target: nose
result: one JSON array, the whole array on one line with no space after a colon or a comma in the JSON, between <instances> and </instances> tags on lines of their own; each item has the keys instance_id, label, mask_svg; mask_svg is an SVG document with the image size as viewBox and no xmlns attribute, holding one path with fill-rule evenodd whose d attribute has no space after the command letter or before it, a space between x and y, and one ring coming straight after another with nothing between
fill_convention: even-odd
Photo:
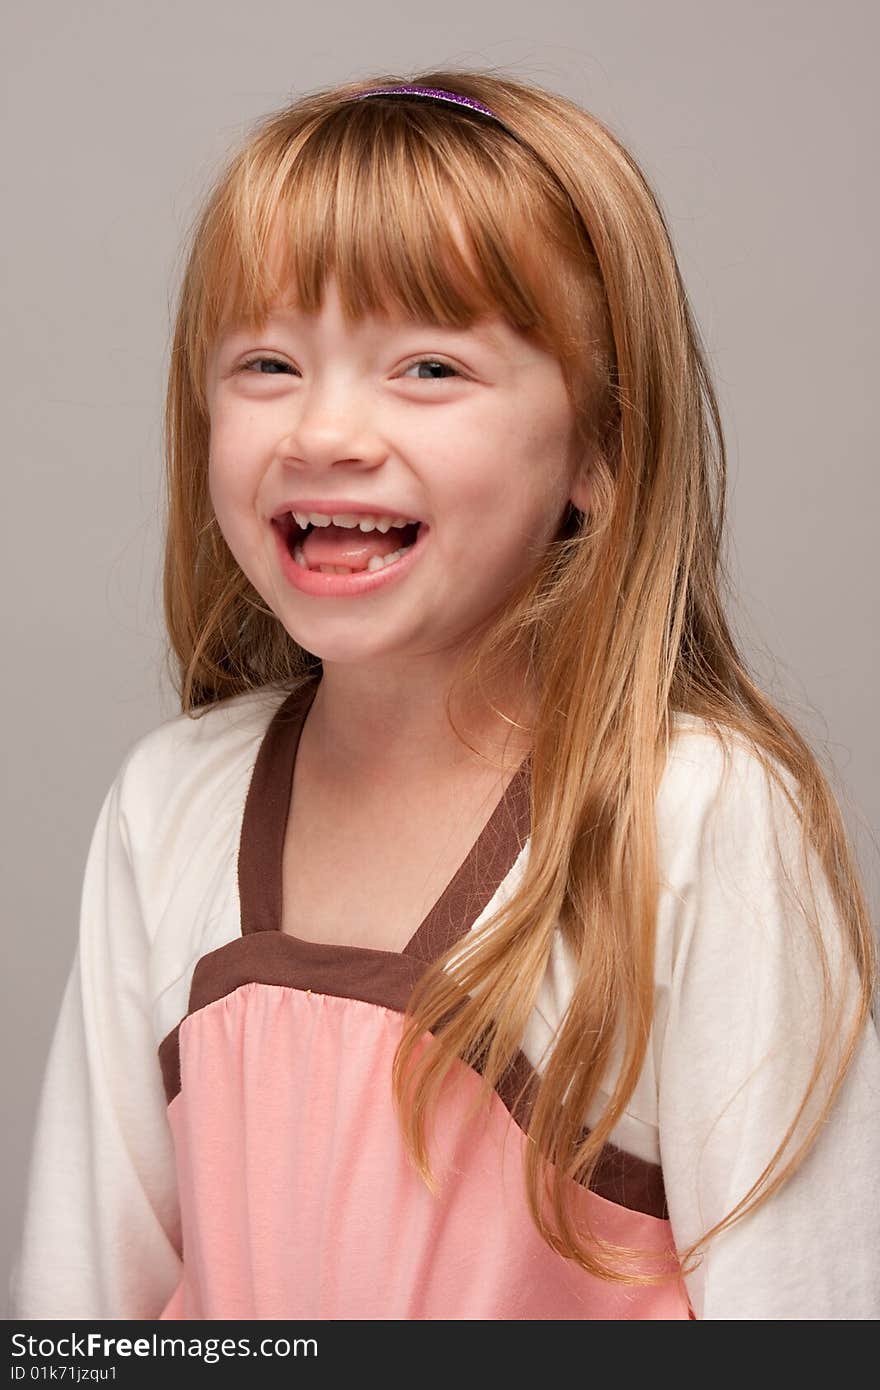
<instances>
[{"instance_id":1,"label":"nose","mask_svg":"<svg viewBox=\"0 0 880 1390\"><path fill-rule=\"evenodd\" d=\"M373 424L373 414L366 391L348 374L327 375L301 383L288 410L293 413L286 420L287 431L280 442L279 451L283 462L305 469L322 470L340 463L371 466L381 461L386 451Z\"/></svg>"}]
</instances>

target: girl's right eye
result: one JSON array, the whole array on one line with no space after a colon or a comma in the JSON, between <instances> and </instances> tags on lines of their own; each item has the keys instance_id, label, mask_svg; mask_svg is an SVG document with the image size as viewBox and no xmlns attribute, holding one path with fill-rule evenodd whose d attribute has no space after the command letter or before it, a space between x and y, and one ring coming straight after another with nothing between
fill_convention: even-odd
<instances>
[{"instance_id":1,"label":"girl's right eye","mask_svg":"<svg viewBox=\"0 0 880 1390\"><path fill-rule=\"evenodd\" d=\"M267 364L271 367L278 368L282 371L289 368L290 364L276 358L258 355L243 362L239 370L244 371L258 364ZM281 374L271 370L265 373L261 372L255 374L263 374L272 375Z\"/></svg>"}]
</instances>

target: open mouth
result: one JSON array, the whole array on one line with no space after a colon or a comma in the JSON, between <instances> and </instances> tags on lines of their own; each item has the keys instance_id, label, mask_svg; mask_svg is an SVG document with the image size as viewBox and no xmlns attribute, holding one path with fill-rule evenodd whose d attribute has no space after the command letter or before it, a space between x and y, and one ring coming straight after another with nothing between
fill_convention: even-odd
<instances>
[{"instance_id":1,"label":"open mouth","mask_svg":"<svg viewBox=\"0 0 880 1390\"><path fill-rule=\"evenodd\" d=\"M289 554L301 568L316 572L346 574L378 570L399 560L416 542L424 523L414 522L402 527L389 527L384 533L377 528L367 531L354 527L299 525L292 513L288 512L273 522L282 532ZM309 538L317 532L316 541L310 545Z\"/></svg>"}]
</instances>

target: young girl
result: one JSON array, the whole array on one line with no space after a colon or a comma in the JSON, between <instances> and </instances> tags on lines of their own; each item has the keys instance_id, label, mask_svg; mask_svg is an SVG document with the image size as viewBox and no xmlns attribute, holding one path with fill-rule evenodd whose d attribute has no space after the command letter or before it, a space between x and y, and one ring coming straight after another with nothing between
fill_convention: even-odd
<instances>
[{"instance_id":1,"label":"young girl","mask_svg":"<svg viewBox=\"0 0 880 1390\"><path fill-rule=\"evenodd\" d=\"M751 680L723 616L719 575L726 462L718 409L661 210L633 159L601 122L560 96L493 73L436 72L353 83L307 96L262 121L220 175L195 228L177 316L168 395L169 508L164 601L183 711L132 746L101 807L85 870L79 941L44 1079L12 1305L17 1318L362 1319L872 1318L880 1314L880 1047L871 1014L875 946L863 891L833 792L803 738Z\"/></svg>"}]
</instances>

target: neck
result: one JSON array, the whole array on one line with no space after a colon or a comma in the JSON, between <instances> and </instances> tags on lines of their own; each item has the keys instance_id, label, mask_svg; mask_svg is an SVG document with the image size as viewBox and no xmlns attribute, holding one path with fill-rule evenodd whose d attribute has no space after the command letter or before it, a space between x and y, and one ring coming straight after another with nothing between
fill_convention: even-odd
<instances>
[{"instance_id":1,"label":"neck","mask_svg":"<svg viewBox=\"0 0 880 1390\"><path fill-rule=\"evenodd\" d=\"M382 778L432 776L492 775L515 771L532 746L521 687L518 701L494 699L498 714L485 701L479 706L456 699L451 707L460 735L453 730L445 710L446 686L435 683L410 684L406 690L389 683L381 683L350 668L328 670L326 664L306 721L312 746L320 748L323 765L346 775Z\"/></svg>"}]
</instances>

